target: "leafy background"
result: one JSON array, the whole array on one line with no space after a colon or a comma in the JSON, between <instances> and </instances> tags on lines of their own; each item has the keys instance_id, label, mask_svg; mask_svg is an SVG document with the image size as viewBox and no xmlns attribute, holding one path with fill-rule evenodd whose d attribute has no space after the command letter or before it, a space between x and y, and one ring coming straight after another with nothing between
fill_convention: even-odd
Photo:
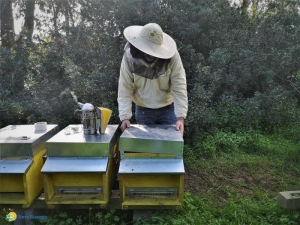
<instances>
[{"instance_id":1,"label":"leafy background","mask_svg":"<svg viewBox=\"0 0 300 225\"><path fill-rule=\"evenodd\" d=\"M259 4L230 5L226 0L210 1L206 0L196 1L174 1L170 0L145 2L140 0L88 1L81 0L57 1L36 1L34 6L42 12L34 18L35 24L34 31L41 31L28 38L29 29L23 28L21 34L15 36L11 45L0 47L0 74L2 81L0 85L0 106L1 112L0 127L10 124L29 123L44 120L50 123L58 123L61 128L71 123L79 123L78 119L73 113L77 107L70 94L72 90L81 102L89 102L97 106L108 107L114 111L110 123L118 123L117 96L117 86L121 59L125 42L122 32L124 28L130 25L143 25L150 22L155 22L161 25L164 31L172 36L176 41L187 75L189 103L189 110L186 122L187 127L185 137L187 144L205 137L207 132L212 134L223 129L234 131L252 129L259 129L272 133L276 127L299 123L299 61L300 53L298 4L294 1L288 1ZM19 6L19 15L26 15L26 1L14 1L15 6Z\"/></svg>"}]
</instances>

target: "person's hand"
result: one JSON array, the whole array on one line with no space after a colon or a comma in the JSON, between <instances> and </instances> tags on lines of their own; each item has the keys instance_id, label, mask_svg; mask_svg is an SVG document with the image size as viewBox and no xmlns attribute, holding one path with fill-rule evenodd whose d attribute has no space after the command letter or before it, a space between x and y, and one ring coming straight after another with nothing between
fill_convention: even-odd
<instances>
[{"instance_id":1,"label":"person's hand","mask_svg":"<svg viewBox=\"0 0 300 225\"><path fill-rule=\"evenodd\" d=\"M120 129L121 127L121 129L123 133L125 129L130 127L130 121L128 119L124 119L126 120L123 120Z\"/></svg>"},{"instance_id":2,"label":"person's hand","mask_svg":"<svg viewBox=\"0 0 300 225\"><path fill-rule=\"evenodd\" d=\"M179 117L176 123L176 130L181 132L181 133L183 137L184 129L184 118L183 117Z\"/></svg>"}]
</instances>

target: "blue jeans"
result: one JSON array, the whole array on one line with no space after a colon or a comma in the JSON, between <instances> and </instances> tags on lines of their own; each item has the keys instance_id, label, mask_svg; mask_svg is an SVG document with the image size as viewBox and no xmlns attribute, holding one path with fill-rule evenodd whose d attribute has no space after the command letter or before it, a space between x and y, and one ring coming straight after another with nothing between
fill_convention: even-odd
<instances>
[{"instance_id":1,"label":"blue jeans","mask_svg":"<svg viewBox=\"0 0 300 225\"><path fill-rule=\"evenodd\" d=\"M174 112L174 103L173 103L169 105L168 106L156 109L147 108L138 106L136 104L135 111L135 117L138 124L150 125L153 124L176 124L177 120L177 118Z\"/></svg>"}]
</instances>

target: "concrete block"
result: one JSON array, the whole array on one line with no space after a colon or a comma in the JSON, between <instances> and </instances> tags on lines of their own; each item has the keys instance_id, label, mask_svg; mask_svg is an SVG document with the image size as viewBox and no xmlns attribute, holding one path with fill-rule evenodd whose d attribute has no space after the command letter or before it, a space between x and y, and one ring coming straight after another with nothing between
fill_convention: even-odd
<instances>
[{"instance_id":1,"label":"concrete block","mask_svg":"<svg viewBox=\"0 0 300 225\"><path fill-rule=\"evenodd\" d=\"M300 209L300 191L286 191L284 192L279 192L277 196L277 202L285 209Z\"/></svg>"}]
</instances>

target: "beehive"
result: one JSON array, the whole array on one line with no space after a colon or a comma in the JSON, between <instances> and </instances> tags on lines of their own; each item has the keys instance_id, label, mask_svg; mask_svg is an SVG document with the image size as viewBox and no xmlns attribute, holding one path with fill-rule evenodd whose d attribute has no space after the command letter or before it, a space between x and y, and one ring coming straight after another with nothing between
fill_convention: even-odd
<instances>
[{"instance_id":1,"label":"beehive","mask_svg":"<svg viewBox=\"0 0 300 225\"><path fill-rule=\"evenodd\" d=\"M0 204L15 204L20 205L27 209L43 190L43 180L40 171L44 163L43 156L45 153L45 142L58 132L58 125L47 125L47 129L35 131L35 125L10 125L1 129L0 130Z\"/></svg>"},{"instance_id":2,"label":"beehive","mask_svg":"<svg viewBox=\"0 0 300 225\"><path fill-rule=\"evenodd\" d=\"M139 125L133 125L128 129L126 129L120 137L120 143L119 147L121 158L119 173L119 185L122 207L122 209L137 208L173 208L180 209L183 203L184 181L183 146L183 139L181 133L175 129L174 125L155 125L151 126Z\"/></svg>"},{"instance_id":3,"label":"beehive","mask_svg":"<svg viewBox=\"0 0 300 225\"><path fill-rule=\"evenodd\" d=\"M46 142L46 147L47 159L41 171L43 173L45 197L46 204L50 207L55 205L66 204L89 204L98 205L102 208L105 208L109 200L112 187L116 177L119 165L118 156L118 137L119 133L117 125L108 125L104 134L84 134L82 125L70 125Z\"/></svg>"}]
</instances>

